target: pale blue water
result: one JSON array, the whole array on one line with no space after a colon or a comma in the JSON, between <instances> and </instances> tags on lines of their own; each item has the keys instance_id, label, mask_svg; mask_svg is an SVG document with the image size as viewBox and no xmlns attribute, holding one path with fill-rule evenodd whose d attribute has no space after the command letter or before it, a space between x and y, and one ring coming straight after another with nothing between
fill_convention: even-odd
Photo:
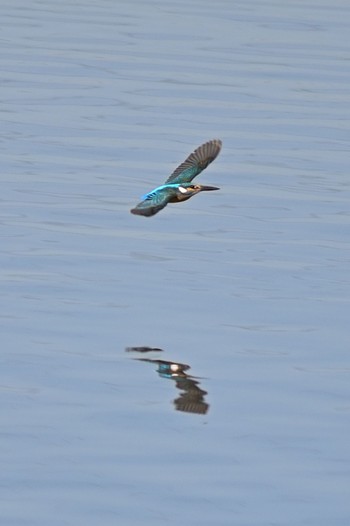
<instances>
[{"instance_id":1,"label":"pale blue water","mask_svg":"<svg viewBox=\"0 0 350 526\"><path fill-rule=\"evenodd\" d=\"M350 181L349 176L350 107L349 32L350 8L347 1L219 2L90 1L54 3L16 0L2 4L1 158L1 349L0 524L33 526L92 525L211 525L348 526L350 517L349 493L350 371L349 346ZM196 146L214 137L224 140L222 153L197 181L222 188L219 192L203 193L180 205L170 205L153 218L134 217L129 212L141 196L162 183ZM136 359L171 361L189 365L189 378L171 378L157 372L157 364ZM164 349L147 353L124 352L135 345Z\"/></svg>"}]
</instances>

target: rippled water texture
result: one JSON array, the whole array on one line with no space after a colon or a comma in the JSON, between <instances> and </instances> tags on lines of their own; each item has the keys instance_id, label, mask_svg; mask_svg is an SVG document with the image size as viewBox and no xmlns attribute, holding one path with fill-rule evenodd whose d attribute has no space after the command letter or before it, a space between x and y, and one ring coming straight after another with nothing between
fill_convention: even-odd
<instances>
[{"instance_id":1,"label":"rippled water texture","mask_svg":"<svg viewBox=\"0 0 350 526\"><path fill-rule=\"evenodd\" d=\"M124 525L349 526L349 414L350 410L349 309L350 218L349 163L350 7L348 1L284 1L93 1L63 2L11 0L1 3L1 223L0 268L1 346L0 523L7 526ZM195 181L221 187L219 192L204 192L181 204L169 205L154 218L133 217L129 211L144 194L161 184L197 145L214 138L223 140L223 152Z\"/></svg>"}]
</instances>

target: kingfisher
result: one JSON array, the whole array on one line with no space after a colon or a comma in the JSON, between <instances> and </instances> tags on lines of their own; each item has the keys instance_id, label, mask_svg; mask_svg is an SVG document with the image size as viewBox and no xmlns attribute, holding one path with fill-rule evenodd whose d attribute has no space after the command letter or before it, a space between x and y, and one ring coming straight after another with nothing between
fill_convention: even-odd
<instances>
[{"instance_id":1,"label":"kingfisher","mask_svg":"<svg viewBox=\"0 0 350 526\"><path fill-rule=\"evenodd\" d=\"M175 203L187 200L196 194L202 191L220 190L218 187L195 184L191 184L191 181L207 167L218 155L222 146L222 142L218 138L205 143L200 146L189 155L184 162L180 164L163 184L143 196L143 200L129 211L134 214L149 217L154 215L164 208L169 203Z\"/></svg>"}]
</instances>

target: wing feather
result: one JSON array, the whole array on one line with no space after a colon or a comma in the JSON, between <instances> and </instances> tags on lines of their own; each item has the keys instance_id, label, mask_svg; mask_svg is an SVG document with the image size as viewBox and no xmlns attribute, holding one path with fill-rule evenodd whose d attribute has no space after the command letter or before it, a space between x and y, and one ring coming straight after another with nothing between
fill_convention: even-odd
<instances>
[{"instance_id":1,"label":"wing feather","mask_svg":"<svg viewBox=\"0 0 350 526\"><path fill-rule=\"evenodd\" d=\"M151 192L145 196L145 199L136 205L135 208L131 209L130 212L136 215L140 215L148 217L154 215L164 208L169 202L172 197L172 192L165 188L155 191Z\"/></svg>"},{"instance_id":2,"label":"wing feather","mask_svg":"<svg viewBox=\"0 0 350 526\"><path fill-rule=\"evenodd\" d=\"M197 148L194 152L191 153L184 162L179 165L166 181L165 183L171 183L182 184L188 182L190 182L200 173L216 158L220 151L223 143L218 138L205 143Z\"/></svg>"}]
</instances>

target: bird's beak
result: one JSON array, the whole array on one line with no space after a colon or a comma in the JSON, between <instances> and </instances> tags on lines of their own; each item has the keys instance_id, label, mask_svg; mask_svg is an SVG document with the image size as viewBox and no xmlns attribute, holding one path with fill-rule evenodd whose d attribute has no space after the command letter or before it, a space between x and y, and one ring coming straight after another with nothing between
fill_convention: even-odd
<instances>
[{"instance_id":1,"label":"bird's beak","mask_svg":"<svg viewBox=\"0 0 350 526\"><path fill-rule=\"evenodd\" d=\"M217 187L211 186L201 185L201 191L206 191L219 190L219 188Z\"/></svg>"}]
</instances>

